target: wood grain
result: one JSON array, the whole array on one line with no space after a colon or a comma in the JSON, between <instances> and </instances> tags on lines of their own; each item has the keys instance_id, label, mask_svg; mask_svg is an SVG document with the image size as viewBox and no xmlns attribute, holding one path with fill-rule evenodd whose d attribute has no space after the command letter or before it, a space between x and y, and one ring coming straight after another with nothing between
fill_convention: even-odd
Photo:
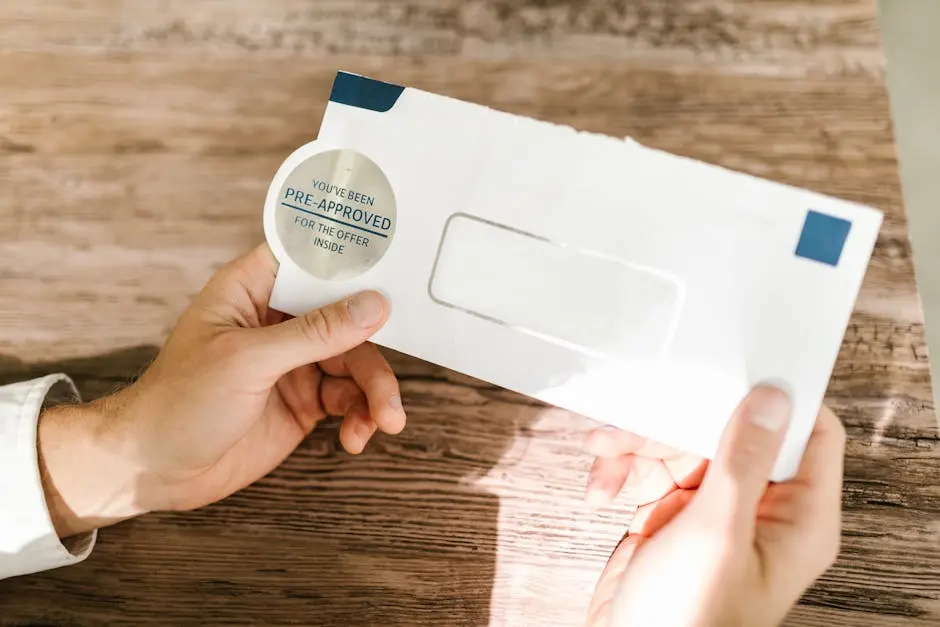
<instances>
[{"instance_id":1,"label":"wood grain","mask_svg":"<svg viewBox=\"0 0 940 627\"><path fill-rule=\"evenodd\" d=\"M73 374L88 398L105 394L142 372L183 307L217 266L261 240L260 208L271 174L286 154L315 134L335 70L356 71L554 122L618 136L754 174L877 206L886 212L886 220L829 388L828 399L849 430L842 556L790 615L790 625L929 625L940 621L940 489L935 482L940 452L922 321L899 186L873 2L852 0L739 2L642 0L440 0L276 0L122 0L0 2L0 382L61 370ZM579 447L592 422L402 355L391 355L402 382L411 422L404 435L378 439L363 457L352 458L337 450L335 424L316 433L278 471L249 489L198 513L147 517L103 531L94 556L81 566L0 583L0 624L580 625L595 578L630 517L629 503L590 513L579 501L589 462Z\"/></svg>"},{"instance_id":2,"label":"wood grain","mask_svg":"<svg viewBox=\"0 0 940 627\"><path fill-rule=\"evenodd\" d=\"M279 56L321 58L328 55L364 55L383 58L433 55L466 58L514 58L565 59L598 58L641 59L648 63L692 67L714 62L729 70L774 74L882 72L883 60L873 23L874 3L854 0L764 0L760 2L583 0L287 0L266 3L255 0L167 0L156 4L145 0L74 2L41 1L0 7L0 18L5 26L1 41L6 49L79 52L145 50L208 56Z\"/></svg>"}]
</instances>

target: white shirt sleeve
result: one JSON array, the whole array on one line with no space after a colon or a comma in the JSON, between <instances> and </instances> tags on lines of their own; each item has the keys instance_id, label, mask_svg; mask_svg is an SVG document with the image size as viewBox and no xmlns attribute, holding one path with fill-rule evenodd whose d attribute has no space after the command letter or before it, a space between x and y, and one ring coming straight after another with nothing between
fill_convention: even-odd
<instances>
[{"instance_id":1,"label":"white shirt sleeve","mask_svg":"<svg viewBox=\"0 0 940 627\"><path fill-rule=\"evenodd\" d=\"M0 579L51 569L80 562L90 554L96 540L96 532L80 535L63 542L58 538L49 514L40 476L38 454L37 429L39 415L44 406L58 402L78 400L78 393L72 381L64 375L51 375L39 379L0 387Z\"/></svg>"}]
</instances>

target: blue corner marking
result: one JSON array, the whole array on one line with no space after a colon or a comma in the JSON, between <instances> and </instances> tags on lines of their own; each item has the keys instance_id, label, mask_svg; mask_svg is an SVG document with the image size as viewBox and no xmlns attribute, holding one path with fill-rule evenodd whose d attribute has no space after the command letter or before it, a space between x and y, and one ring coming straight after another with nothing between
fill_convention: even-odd
<instances>
[{"instance_id":1,"label":"blue corner marking","mask_svg":"<svg viewBox=\"0 0 940 627\"><path fill-rule=\"evenodd\" d=\"M795 251L796 256L820 262L834 267L838 265L846 241L851 228L851 221L818 212L813 210L808 210L800 238Z\"/></svg>"},{"instance_id":2,"label":"blue corner marking","mask_svg":"<svg viewBox=\"0 0 940 627\"><path fill-rule=\"evenodd\" d=\"M405 88L401 86L383 82L377 80L343 72L339 72L335 78L330 97L330 101L378 112L387 112L393 108Z\"/></svg>"}]
</instances>

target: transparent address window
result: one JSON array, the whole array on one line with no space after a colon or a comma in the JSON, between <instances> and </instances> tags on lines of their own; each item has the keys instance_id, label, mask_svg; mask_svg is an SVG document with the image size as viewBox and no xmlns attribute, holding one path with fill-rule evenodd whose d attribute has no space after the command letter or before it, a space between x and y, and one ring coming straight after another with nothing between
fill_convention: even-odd
<instances>
[{"instance_id":1,"label":"transparent address window","mask_svg":"<svg viewBox=\"0 0 940 627\"><path fill-rule=\"evenodd\" d=\"M508 326L520 331L592 356L615 361L655 360L661 357L672 338L683 299L683 288L677 281L656 271L591 252L568 246L467 214L454 214L446 225L429 285L429 296L437 303L495 323Z\"/></svg>"}]
</instances>

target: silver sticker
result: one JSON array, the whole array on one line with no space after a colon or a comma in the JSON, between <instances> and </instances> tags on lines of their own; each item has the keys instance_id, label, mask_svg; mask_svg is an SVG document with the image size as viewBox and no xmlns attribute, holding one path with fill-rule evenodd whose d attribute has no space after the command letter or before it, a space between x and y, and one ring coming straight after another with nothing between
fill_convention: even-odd
<instances>
[{"instance_id":1,"label":"silver sticker","mask_svg":"<svg viewBox=\"0 0 940 627\"><path fill-rule=\"evenodd\" d=\"M347 280L360 276L375 265L385 254L394 236L396 221L396 204L393 190L382 170L369 158L355 151L344 149L324 152L308 158L290 173L281 189L275 213L277 233L288 255L301 268L315 277L327 280Z\"/></svg>"}]
</instances>

